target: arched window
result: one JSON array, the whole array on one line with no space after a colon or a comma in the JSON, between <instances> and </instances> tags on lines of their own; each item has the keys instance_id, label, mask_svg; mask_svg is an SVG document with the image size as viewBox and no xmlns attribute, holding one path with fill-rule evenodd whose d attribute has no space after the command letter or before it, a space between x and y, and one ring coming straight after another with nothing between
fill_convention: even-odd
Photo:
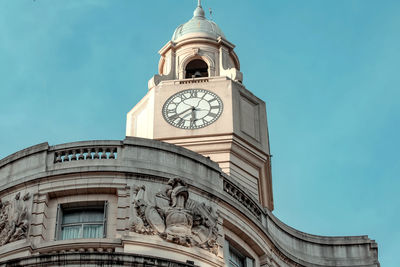
<instances>
[{"instance_id":1,"label":"arched window","mask_svg":"<svg viewBox=\"0 0 400 267\"><path fill-rule=\"evenodd\" d=\"M191 78L208 77L208 66L206 62L200 59L195 59L193 60L187 64L185 71L186 71L186 75L185 78Z\"/></svg>"}]
</instances>

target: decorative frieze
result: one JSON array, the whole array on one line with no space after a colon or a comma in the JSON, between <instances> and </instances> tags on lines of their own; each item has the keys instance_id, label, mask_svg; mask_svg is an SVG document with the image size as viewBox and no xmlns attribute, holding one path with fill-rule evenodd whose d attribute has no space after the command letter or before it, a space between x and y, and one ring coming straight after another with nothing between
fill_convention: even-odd
<instances>
[{"instance_id":1,"label":"decorative frieze","mask_svg":"<svg viewBox=\"0 0 400 267\"><path fill-rule=\"evenodd\" d=\"M199 83L205 83L209 82L209 79L207 78L204 79L203 77L203 79L199 78L196 79L196 78L192 79L188 79L180 81L179 84L184 84Z\"/></svg>"},{"instance_id":2,"label":"decorative frieze","mask_svg":"<svg viewBox=\"0 0 400 267\"><path fill-rule=\"evenodd\" d=\"M224 191L226 192L235 199L239 202L254 215L255 215L258 220L262 222L262 213L263 213L261 209L254 200L250 198L248 194L247 194L232 182L227 179L224 179L223 183L224 187Z\"/></svg>"},{"instance_id":3,"label":"decorative frieze","mask_svg":"<svg viewBox=\"0 0 400 267\"><path fill-rule=\"evenodd\" d=\"M30 194L26 193L21 199L20 193L17 193L12 201L6 201L0 200L0 246L19 240L26 239L29 228L29 221L30 211L28 208L27 202L30 198Z\"/></svg>"},{"instance_id":4,"label":"decorative frieze","mask_svg":"<svg viewBox=\"0 0 400 267\"><path fill-rule=\"evenodd\" d=\"M133 197L130 220L130 230L137 233L149 235L157 235L166 241L189 247L197 246L207 250L217 255L220 246L217 242L218 236L218 216L212 207L208 206L204 203L200 203L189 198L189 192L185 181L179 178L172 178L164 188L154 195L148 194L145 186L135 187L133 190Z\"/></svg>"}]
</instances>

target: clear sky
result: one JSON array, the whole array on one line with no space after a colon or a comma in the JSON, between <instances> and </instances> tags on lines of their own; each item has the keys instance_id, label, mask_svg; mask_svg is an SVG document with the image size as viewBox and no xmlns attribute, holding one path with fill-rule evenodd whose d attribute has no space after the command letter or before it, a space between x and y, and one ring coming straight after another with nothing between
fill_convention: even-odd
<instances>
[{"instance_id":1,"label":"clear sky","mask_svg":"<svg viewBox=\"0 0 400 267\"><path fill-rule=\"evenodd\" d=\"M400 0L354 0L203 0L204 9L212 8L214 21L222 28L228 40L234 43L241 63L245 86L267 103L273 170L275 215L290 226L309 233L324 235L368 235L379 243L379 258L383 267L399 267L400 213L400 133ZM52 145L74 141L97 139L124 139L126 113L147 93L147 82L157 71L159 56L156 52L170 39L175 28L190 19L197 0L0 0L0 158L32 145L47 141Z\"/></svg>"}]
</instances>

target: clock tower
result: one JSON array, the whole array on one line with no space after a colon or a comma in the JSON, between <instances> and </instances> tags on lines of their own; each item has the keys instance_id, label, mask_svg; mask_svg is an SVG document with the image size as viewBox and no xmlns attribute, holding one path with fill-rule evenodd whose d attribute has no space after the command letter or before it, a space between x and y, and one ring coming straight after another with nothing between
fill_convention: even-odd
<instances>
[{"instance_id":1,"label":"clock tower","mask_svg":"<svg viewBox=\"0 0 400 267\"><path fill-rule=\"evenodd\" d=\"M218 163L222 170L229 175L252 195L266 208L273 211L273 202L269 143L265 103L250 92L243 84L243 76L240 70L240 62L234 50L234 45L228 41L223 33L216 23L206 19L204 11L199 1L192 18L187 22L179 26L175 31L171 39L159 52L161 56L158 69L159 74L155 75L148 83L148 93L127 115L127 124L126 135L159 140L181 146L203 155Z\"/></svg>"}]
</instances>

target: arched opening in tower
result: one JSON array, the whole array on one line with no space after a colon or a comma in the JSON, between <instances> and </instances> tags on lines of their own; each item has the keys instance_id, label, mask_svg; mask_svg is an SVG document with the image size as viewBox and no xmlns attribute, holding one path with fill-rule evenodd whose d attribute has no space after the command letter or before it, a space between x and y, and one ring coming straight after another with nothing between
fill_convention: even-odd
<instances>
[{"instance_id":1,"label":"arched opening in tower","mask_svg":"<svg viewBox=\"0 0 400 267\"><path fill-rule=\"evenodd\" d=\"M208 77L208 66L206 62L200 59L195 59L193 60L187 64L185 71L186 71L186 74L185 78L193 78Z\"/></svg>"}]
</instances>

